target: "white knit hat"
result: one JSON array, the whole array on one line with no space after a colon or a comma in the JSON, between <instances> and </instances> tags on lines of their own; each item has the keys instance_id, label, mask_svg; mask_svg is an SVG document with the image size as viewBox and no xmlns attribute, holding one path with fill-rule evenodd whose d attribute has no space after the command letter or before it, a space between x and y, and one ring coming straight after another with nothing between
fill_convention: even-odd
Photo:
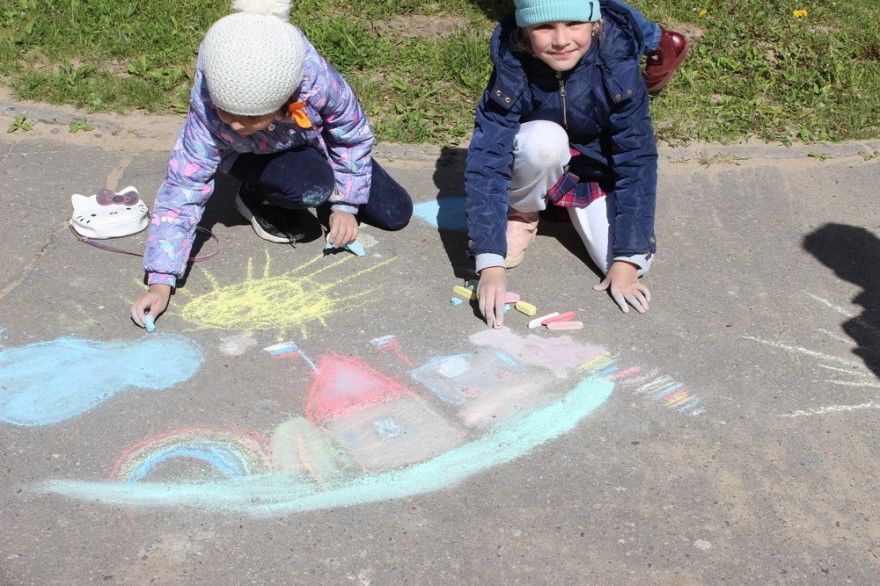
<instances>
[{"instance_id":1,"label":"white knit hat","mask_svg":"<svg viewBox=\"0 0 880 586\"><path fill-rule=\"evenodd\" d=\"M301 34L289 21L290 0L234 0L232 6L237 12L219 19L208 31L202 43L204 73L211 99L216 107L232 114L258 116L272 113L281 107L300 85L302 78L304 47Z\"/></svg>"}]
</instances>

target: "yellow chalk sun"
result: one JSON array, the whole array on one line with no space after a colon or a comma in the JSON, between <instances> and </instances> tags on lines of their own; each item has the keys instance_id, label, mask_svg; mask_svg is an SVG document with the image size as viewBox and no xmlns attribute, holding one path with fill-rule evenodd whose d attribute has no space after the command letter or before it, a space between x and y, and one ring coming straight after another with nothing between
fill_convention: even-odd
<instances>
[{"instance_id":1,"label":"yellow chalk sun","mask_svg":"<svg viewBox=\"0 0 880 586\"><path fill-rule=\"evenodd\" d=\"M271 259L266 252L266 260L261 276L255 278L253 257L248 261L246 278L243 282L221 286L215 277L203 268L203 272L212 286L212 291L192 298L182 306L180 313L183 319L199 328L249 332L274 330L279 340L287 338L296 330L302 338L308 338L309 327L317 323L326 328L326 319L332 315L360 307L377 296L380 287L376 286L347 296L331 295L332 290L394 260L389 259L329 283L321 283L314 278L321 273L339 266L355 257L347 256L308 274L296 276L309 266L325 257L319 256L287 273L274 276L270 274Z\"/></svg>"}]
</instances>

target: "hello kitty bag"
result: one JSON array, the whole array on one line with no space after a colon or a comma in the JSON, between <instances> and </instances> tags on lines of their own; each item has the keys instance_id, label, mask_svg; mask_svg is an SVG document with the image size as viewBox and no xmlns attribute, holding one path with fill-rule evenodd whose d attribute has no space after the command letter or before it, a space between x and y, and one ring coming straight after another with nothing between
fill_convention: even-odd
<instances>
[{"instance_id":1,"label":"hello kitty bag","mask_svg":"<svg viewBox=\"0 0 880 586\"><path fill-rule=\"evenodd\" d=\"M75 211L69 222L74 231L81 236L97 239L115 238L134 234L146 228L149 222L149 209L139 198L138 190L131 185L117 192L105 188L92 196L74 194L70 197Z\"/></svg>"}]
</instances>

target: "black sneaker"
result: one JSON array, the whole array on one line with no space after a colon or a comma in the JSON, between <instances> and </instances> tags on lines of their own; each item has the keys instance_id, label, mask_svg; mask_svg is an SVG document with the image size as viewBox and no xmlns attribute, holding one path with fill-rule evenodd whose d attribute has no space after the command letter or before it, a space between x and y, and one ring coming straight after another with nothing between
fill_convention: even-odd
<instances>
[{"instance_id":1,"label":"black sneaker","mask_svg":"<svg viewBox=\"0 0 880 586\"><path fill-rule=\"evenodd\" d=\"M256 233L265 240L278 243L288 243L293 244L305 238L305 231L302 220L304 215L309 213L305 210L290 210L271 205L252 191L241 188L236 196L235 202L237 210L245 219L249 220Z\"/></svg>"}]
</instances>

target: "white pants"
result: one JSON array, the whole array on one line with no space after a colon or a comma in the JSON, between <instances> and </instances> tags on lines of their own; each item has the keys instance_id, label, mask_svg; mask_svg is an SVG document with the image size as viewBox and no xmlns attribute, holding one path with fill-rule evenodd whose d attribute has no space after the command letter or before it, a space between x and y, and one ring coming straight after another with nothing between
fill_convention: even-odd
<instances>
[{"instance_id":1,"label":"white pants","mask_svg":"<svg viewBox=\"0 0 880 586\"><path fill-rule=\"evenodd\" d=\"M547 194L563 174L571 158L568 135L563 127L553 122L539 120L522 123L514 141L512 181L509 197L509 207L524 212L537 212L546 209L548 202ZM583 208L567 207L569 216L590 257L604 275L614 259L609 246L609 227L606 198L602 196ZM640 267L639 276L647 272L653 259L653 254L616 258L632 262Z\"/></svg>"}]
</instances>

